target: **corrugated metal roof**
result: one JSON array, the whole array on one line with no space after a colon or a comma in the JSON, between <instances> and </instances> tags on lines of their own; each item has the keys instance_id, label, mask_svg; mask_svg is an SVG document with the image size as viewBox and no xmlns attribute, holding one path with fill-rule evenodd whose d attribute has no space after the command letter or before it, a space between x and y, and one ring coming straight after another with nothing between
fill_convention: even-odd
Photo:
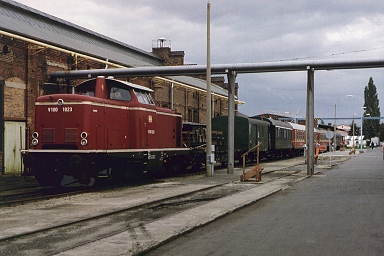
<instances>
[{"instance_id":1,"label":"corrugated metal roof","mask_svg":"<svg viewBox=\"0 0 384 256\"><path fill-rule=\"evenodd\" d=\"M167 76L166 78L182 83L192 85L203 90L206 90L207 88L207 84L205 80L202 80L197 78L186 76ZM226 97L228 96L228 91L219 86L215 85L216 84L211 84L211 92Z\"/></svg>"},{"instance_id":2,"label":"corrugated metal roof","mask_svg":"<svg viewBox=\"0 0 384 256\"><path fill-rule=\"evenodd\" d=\"M27 6L11 0L0 0L0 30L22 36L69 50L80 53L117 63L122 65L134 67L155 66L164 66L162 59L153 54L95 32ZM173 76L168 78L178 82L187 84L201 89L206 90L206 82L203 80L186 76ZM216 85L212 84L212 92L227 97L228 91Z\"/></svg>"},{"instance_id":3,"label":"corrugated metal roof","mask_svg":"<svg viewBox=\"0 0 384 256\"><path fill-rule=\"evenodd\" d=\"M66 21L11 0L0 0L0 29L9 32L24 36L28 38L37 40L67 49L97 57L110 60L124 65L128 65L133 67L152 66L160 66L164 65L161 59L153 54L134 47L97 33Z\"/></svg>"}]
</instances>

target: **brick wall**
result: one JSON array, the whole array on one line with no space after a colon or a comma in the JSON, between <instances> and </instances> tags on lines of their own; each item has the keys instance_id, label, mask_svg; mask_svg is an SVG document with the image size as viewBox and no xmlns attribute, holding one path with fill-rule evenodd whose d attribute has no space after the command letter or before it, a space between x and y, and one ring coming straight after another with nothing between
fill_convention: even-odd
<instances>
[{"instance_id":1,"label":"brick wall","mask_svg":"<svg viewBox=\"0 0 384 256\"><path fill-rule=\"evenodd\" d=\"M47 48L43 48L37 45L21 40L16 39L6 36L0 35L0 74L0 80L5 80L4 93L4 98L0 101L4 106L4 121L25 121L30 135L33 132L35 111L34 110L35 99L44 94L44 83L49 82L49 73L55 71L73 69L105 68L105 65L97 62L84 59L78 59L70 54ZM65 93L70 92L71 86L80 82L82 80L70 80L60 79L57 81L60 85L60 92ZM2 162L3 152L0 151L0 170L3 170ZM29 144L29 136L27 133L27 144ZM6 53L3 52L6 48Z\"/></svg>"}]
</instances>

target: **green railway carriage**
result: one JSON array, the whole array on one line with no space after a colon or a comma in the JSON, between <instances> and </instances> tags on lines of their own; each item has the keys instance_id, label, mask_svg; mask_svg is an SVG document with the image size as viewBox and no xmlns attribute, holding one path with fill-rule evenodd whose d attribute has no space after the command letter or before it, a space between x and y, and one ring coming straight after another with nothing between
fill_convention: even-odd
<instances>
[{"instance_id":1,"label":"green railway carriage","mask_svg":"<svg viewBox=\"0 0 384 256\"><path fill-rule=\"evenodd\" d=\"M234 155L235 161L241 161L241 155L243 154L253 147L260 143L261 143L260 150L260 157L265 158L270 147L269 129L270 123L263 120L253 119L243 116L234 116ZM224 164L227 162L228 156L227 152L228 146L228 116L220 116L212 119L212 141L215 146L215 161ZM249 159L255 159L257 153L253 152L249 154Z\"/></svg>"},{"instance_id":2,"label":"green railway carriage","mask_svg":"<svg viewBox=\"0 0 384 256\"><path fill-rule=\"evenodd\" d=\"M270 152L272 153L273 157L282 157L289 156L293 154L292 139L292 127L289 123L277 120L271 118L267 118L268 122L270 122L270 139L271 143Z\"/></svg>"}]
</instances>

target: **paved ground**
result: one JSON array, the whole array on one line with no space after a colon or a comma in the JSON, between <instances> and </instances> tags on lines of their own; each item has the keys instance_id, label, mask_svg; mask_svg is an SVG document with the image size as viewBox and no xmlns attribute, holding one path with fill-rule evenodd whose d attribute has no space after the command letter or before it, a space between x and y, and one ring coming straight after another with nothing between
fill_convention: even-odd
<instances>
[{"instance_id":1,"label":"paved ground","mask_svg":"<svg viewBox=\"0 0 384 256\"><path fill-rule=\"evenodd\" d=\"M206 224L260 199L292 186L297 181L307 178L303 157L270 163L264 163L264 172L293 170L303 170L287 177L276 179L263 178L262 182L258 183L253 182L255 187L245 192L238 193L206 204L196 208L149 223L131 232L125 232L95 243L91 243L63 253L60 255L133 255L157 246L188 231ZM54 199L42 202L9 208L0 209L0 225L1 229L0 238L49 226L53 223L63 223L94 214L99 214L114 209L136 205L219 184L227 182L239 182L239 177L243 170L237 168L234 174L226 174L226 170L217 171L214 177L209 178L201 176L192 177L180 180L167 180L167 182L139 187L123 189L116 192L113 197L98 193L76 196L65 199ZM320 155L319 164L315 167L315 171L330 168L330 165L355 156L349 156L347 152L332 152L333 162L329 162L329 154Z\"/></svg>"},{"instance_id":2,"label":"paved ground","mask_svg":"<svg viewBox=\"0 0 384 256\"><path fill-rule=\"evenodd\" d=\"M309 255L313 256L334 255L347 255L351 256L370 255L384 255L384 163L380 148L375 148L355 157L329 170L322 170L316 175L269 197L196 230L180 237L151 252L147 256L158 255L165 255L169 256L178 255L188 256L197 255L217 256L222 255L263 255L268 256L285 255Z\"/></svg>"}]
</instances>

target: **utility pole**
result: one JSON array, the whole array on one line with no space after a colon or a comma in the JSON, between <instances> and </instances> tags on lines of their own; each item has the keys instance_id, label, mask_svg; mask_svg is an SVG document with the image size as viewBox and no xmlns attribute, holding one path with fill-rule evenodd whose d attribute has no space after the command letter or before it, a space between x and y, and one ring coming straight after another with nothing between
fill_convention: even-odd
<instances>
[{"instance_id":1,"label":"utility pole","mask_svg":"<svg viewBox=\"0 0 384 256\"><path fill-rule=\"evenodd\" d=\"M314 70L311 66L307 66L307 91L306 114L306 122L307 142L308 152L307 171L307 175L311 176L312 175L314 174Z\"/></svg>"},{"instance_id":2,"label":"utility pole","mask_svg":"<svg viewBox=\"0 0 384 256\"><path fill-rule=\"evenodd\" d=\"M210 3L208 0L207 7L207 57L206 76L207 88L206 103L207 107L206 114L206 127L207 131L206 144L206 176L208 177L212 177L213 175L213 166L214 159L211 159L212 155L211 156L212 146L212 130L211 117L212 113L211 102L211 71L210 48Z\"/></svg>"}]
</instances>

